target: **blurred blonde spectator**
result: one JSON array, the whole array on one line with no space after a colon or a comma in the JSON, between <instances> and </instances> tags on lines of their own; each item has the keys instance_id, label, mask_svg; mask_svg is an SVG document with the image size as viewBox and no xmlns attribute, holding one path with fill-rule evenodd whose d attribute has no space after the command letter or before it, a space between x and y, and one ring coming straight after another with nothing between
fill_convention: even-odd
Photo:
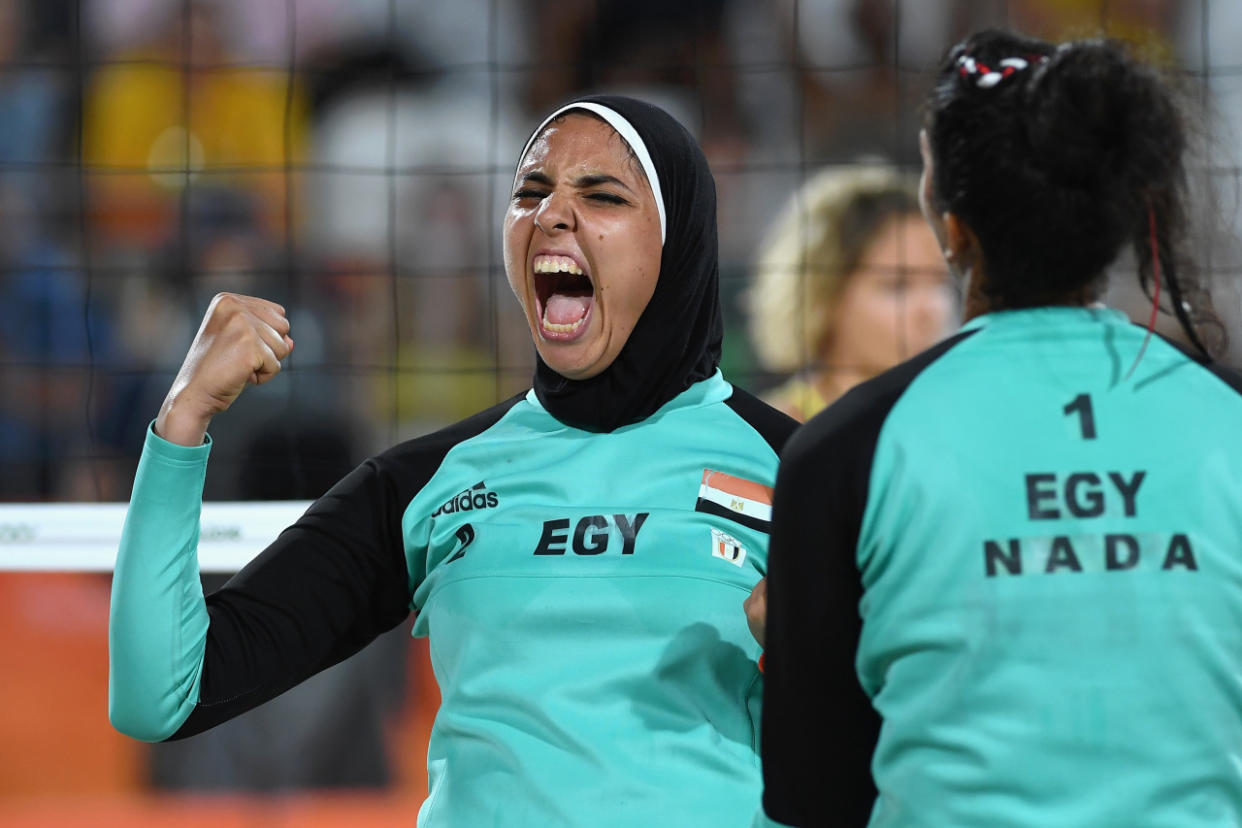
<instances>
[{"instance_id":1,"label":"blurred blonde spectator","mask_svg":"<svg viewBox=\"0 0 1242 828\"><path fill-rule=\"evenodd\" d=\"M852 387L926 348L945 335L955 319L955 298L937 243L920 215L914 181L886 167L833 168L815 175L792 198L771 225L760 247L755 282L748 295L751 335L761 366L770 371L796 375L766 395L767 402L804 421Z\"/></svg>"},{"instance_id":2,"label":"blurred blonde spectator","mask_svg":"<svg viewBox=\"0 0 1242 828\"><path fill-rule=\"evenodd\" d=\"M284 164L302 161L307 143L308 123L305 100L283 69L232 65L215 7L211 3L196 2L161 12L164 24L155 38L135 50L107 58L92 79L84 106L82 159L87 168L95 227L110 241L135 243L147 247L161 243L175 230L182 190L206 178L213 186L227 185L251 193L261 205L262 226L277 235L284 229L286 189Z\"/></svg>"}]
</instances>

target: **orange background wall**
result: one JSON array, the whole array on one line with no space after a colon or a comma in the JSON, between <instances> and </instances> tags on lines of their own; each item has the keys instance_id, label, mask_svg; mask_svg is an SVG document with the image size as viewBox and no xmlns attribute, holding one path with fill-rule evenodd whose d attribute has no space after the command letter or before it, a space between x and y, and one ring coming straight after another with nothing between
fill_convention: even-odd
<instances>
[{"instance_id":1,"label":"orange background wall","mask_svg":"<svg viewBox=\"0 0 1242 828\"><path fill-rule=\"evenodd\" d=\"M426 791L425 759L427 739L439 696L432 677L424 639L413 639L409 653L410 693L391 729L390 750L397 779L389 792L378 794L302 794L271 797L154 795L145 788L145 745L114 732L107 719L107 627L110 575L0 573L0 826L203 826L342 825L362 826L411 825Z\"/></svg>"}]
</instances>

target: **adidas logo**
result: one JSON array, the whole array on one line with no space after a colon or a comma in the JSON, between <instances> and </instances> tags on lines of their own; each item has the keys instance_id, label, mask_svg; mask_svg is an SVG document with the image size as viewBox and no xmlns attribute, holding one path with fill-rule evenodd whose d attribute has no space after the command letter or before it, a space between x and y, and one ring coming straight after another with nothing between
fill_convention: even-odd
<instances>
[{"instance_id":1,"label":"adidas logo","mask_svg":"<svg viewBox=\"0 0 1242 828\"><path fill-rule=\"evenodd\" d=\"M495 507L498 505L498 493L486 490L485 481L481 481L472 487L461 492L443 504L432 514L432 518L445 514L449 514Z\"/></svg>"}]
</instances>

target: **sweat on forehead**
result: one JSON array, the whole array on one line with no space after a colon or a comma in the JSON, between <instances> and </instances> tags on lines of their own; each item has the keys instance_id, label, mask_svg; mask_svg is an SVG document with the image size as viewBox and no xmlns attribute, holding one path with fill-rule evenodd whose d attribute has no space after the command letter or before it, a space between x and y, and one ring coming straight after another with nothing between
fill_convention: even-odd
<instances>
[{"instance_id":1,"label":"sweat on forehead","mask_svg":"<svg viewBox=\"0 0 1242 828\"><path fill-rule=\"evenodd\" d=\"M659 216L662 245L666 238L666 211L658 175L645 143L631 123L613 109L591 101L580 101L565 106L552 113L533 132L518 158L518 169L513 180L516 186L521 167L532 147L541 137L550 124L569 114L581 113L597 118L610 126L620 136L632 157L636 159L652 191Z\"/></svg>"},{"instance_id":2,"label":"sweat on forehead","mask_svg":"<svg viewBox=\"0 0 1242 828\"><path fill-rule=\"evenodd\" d=\"M543 126L540 133L536 137L536 141L552 127L559 124L571 117L587 118L607 126L608 122L596 113L584 110L571 110L556 116ZM635 152L620 134L609 126L610 133L613 141L620 145L630 163L632 170L640 176L647 177Z\"/></svg>"}]
</instances>

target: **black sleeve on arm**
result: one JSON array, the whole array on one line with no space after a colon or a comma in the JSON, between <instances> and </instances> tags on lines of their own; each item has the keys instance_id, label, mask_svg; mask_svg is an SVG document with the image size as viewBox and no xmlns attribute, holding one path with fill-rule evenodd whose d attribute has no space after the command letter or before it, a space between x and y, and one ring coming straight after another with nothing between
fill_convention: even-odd
<instances>
[{"instance_id":1,"label":"black sleeve on arm","mask_svg":"<svg viewBox=\"0 0 1242 828\"><path fill-rule=\"evenodd\" d=\"M763 806L767 816L789 826L866 826L877 794L871 773L871 761L880 729L880 719L859 682L855 665L862 624L859 607L863 589L857 564L857 546L868 493L873 458L880 431L892 407L914 378L936 359L974 331L958 335L856 389L812 419L791 438L783 453L774 494L768 576L764 698L762 720Z\"/></svg>"},{"instance_id":2,"label":"black sleeve on arm","mask_svg":"<svg viewBox=\"0 0 1242 828\"><path fill-rule=\"evenodd\" d=\"M398 625L408 615L411 594L400 522L408 504L436 472L450 448L488 428L521 399L520 395L439 432L402 444L362 464L314 503L305 514L224 586L206 599L210 619L198 704L171 740L197 734L267 701L318 672L354 654L380 634Z\"/></svg>"},{"instance_id":3,"label":"black sleeve on arm","mask_svg":"<svg viewBox=\"0 0 1242 828\"><path fill-rule=\"evenodd\" d=\"M798 421L734 385L732 394L725 403L741 418L760 434L778 456L789 438L799 426Z\"/></svg>"}]
</instances>

